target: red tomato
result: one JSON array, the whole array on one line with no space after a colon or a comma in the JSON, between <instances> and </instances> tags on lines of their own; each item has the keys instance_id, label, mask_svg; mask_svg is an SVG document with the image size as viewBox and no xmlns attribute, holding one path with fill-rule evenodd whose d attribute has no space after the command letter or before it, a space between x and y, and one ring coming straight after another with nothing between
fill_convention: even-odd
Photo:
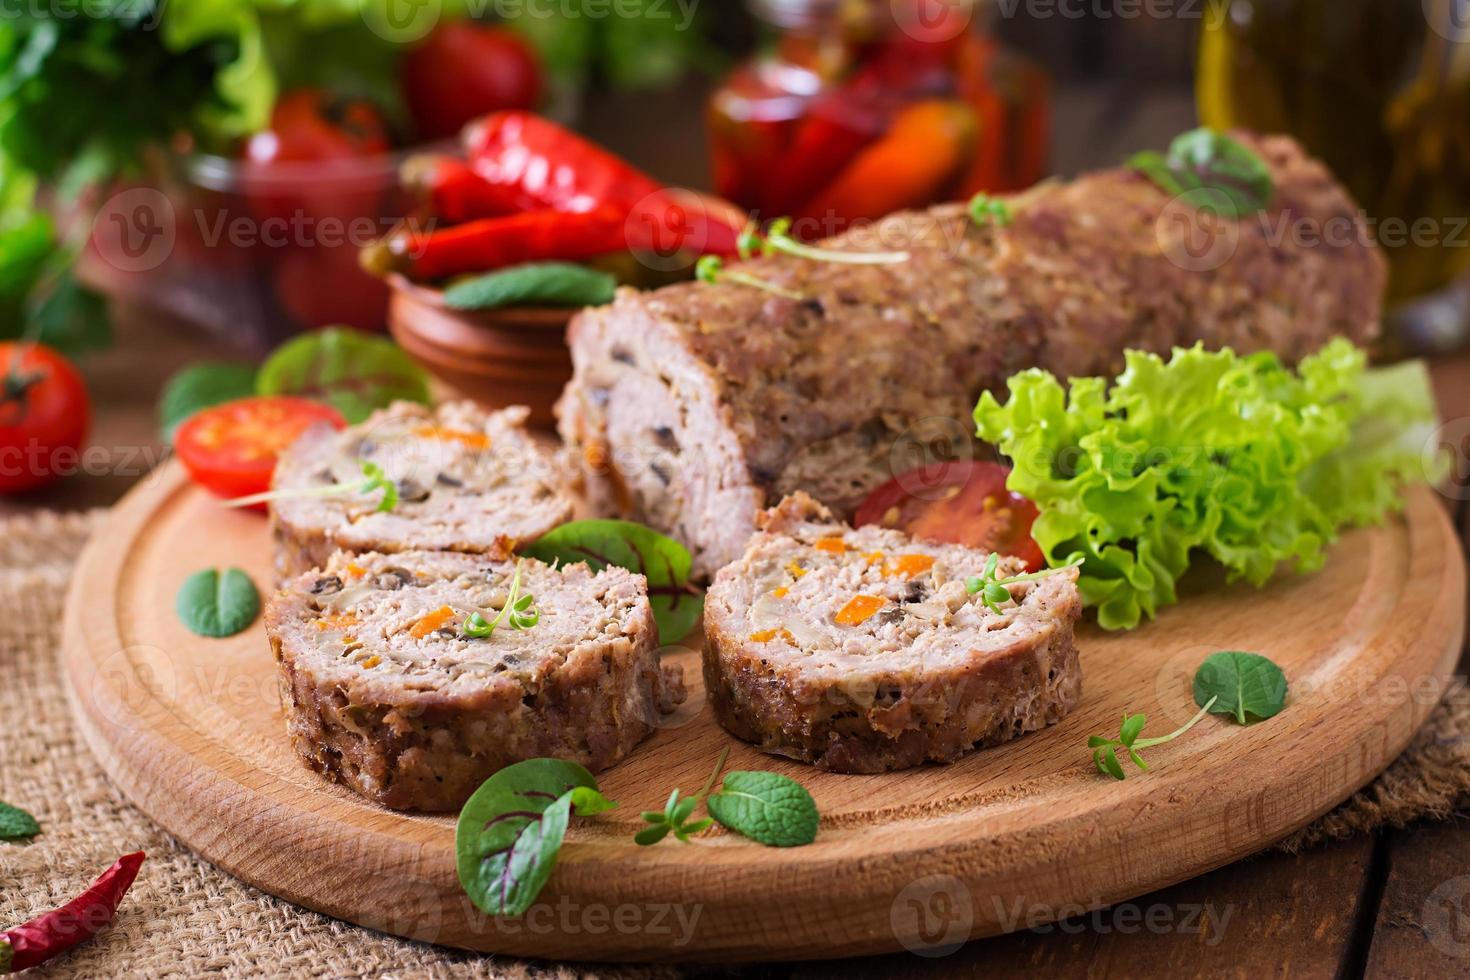
<instances>
[{"instance_id":1,"label":"red tomato","mask_svg":"<svg viewBox=\"0 0 1470 980\"><path fill-rule=\"evenodd\" d=\"M90 427L91 401L81 378L72 365L56 351L40 344L0 342L0 494L22 491L48 485L80 466L80 449Z\"/></svg>"},{"instance_id":2,"label":"red tomato","mask_svg":"<svg viewBox=\"0 0 1470 980\"><path fill-rule=\"evenodd\" d=\"M390 290L385 282L363 270L358 259L358 249L350 245L339 248L315 247L290 251L279 257L273 276L273 288L282 307L301 327L312 328L343 324L365 331L380 330L384 325Z\"/></svg>"},{"instance_id":3,"label":"red tomato","mask_svg":"<svg viewBox=\"0 0 1470 980\"><path fill-rule=\"evenodd\" d=\"M232 498L268 491L279 454L292 444L307 428L324 421L341 430L347 423L334 408L302 398L278 396L244 398L200 411L181 425L175 436L175 450L193 480L221 497Z\"/></svg>"},{"instance_id":4,"label":"red tomato","mask_svg":"<svg viewBox=\"0 0 1470 980\"><path fill-rule=\"evenodd\" d=\"M390 151L388 127L381 113L368 102L336 99L320 89L301 89L284 94L273 109L270 128L253 135L244 147L243 185L255 217L291 220L299 213L314 219L333 218L345 222L357 217L377 215L380 199L393 178L391 163L379 167L364 162ZM274 237L274 230L261 228L262 237Z\"/></svg>"},{"instance_id":5,"label":"red tomato","mask_svg":"<svg viewBox=\"0 0 1470 980\"><path fill-rule=\"evenodd\" d=\"M1031 537L1031 528L1039 513L1033 502L1005 488L1010 468L993 462L954 461L931 464L901 475L876 489L855 512L855 525L873 524L900 529L918 538L966 545L1021 558L1031 572L1042 569L1045 563L1041 549Z\"/></svg>"},{"instance_id":6,"label":"red tomato","mask_svg":"<svg viewBox=\"0 0 1470 980\"><path fill-rule=\"evenodd\" d=\"M442 23L404 57L402 87L413 120L422 138L437 139L456 135L467 122L491 112L509 109L533 109L539 103L543 87L542 74L536 54L520 36L508 30L461 20Z\"/></svg>"}]
</instances>

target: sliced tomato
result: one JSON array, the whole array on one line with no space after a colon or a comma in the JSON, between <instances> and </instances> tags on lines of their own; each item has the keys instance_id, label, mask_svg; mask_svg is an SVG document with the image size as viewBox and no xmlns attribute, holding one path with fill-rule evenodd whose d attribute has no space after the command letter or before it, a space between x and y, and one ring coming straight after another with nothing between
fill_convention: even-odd
<instances>
[{"instance_id":1,"label":"sliced tomato","mask_svg":"<svg viewBox=\"0 0 1470 980\"><path fill-rule=\"evenodd\" d=\"M900 475L876 489L855 512L855 525L873 524L902 530L914 537L975 547L1022 559L1030 572L1044 568L1044 555L1030 534L1039 511L1030 500L1005 488L1011 468L994 462L953 461L930 464Z\"/></svg>"},{"instance_id":2,"label":"sliced tomato","mask_svg":"<svg viewBox=\"0 0 1470 980\"><path fill-rule=\"evenodd\" d=\"M176 433L175 450L194 481L221 497L232 498L268 491L279 455L310 427L323 421L338 429L346 427L345 419L331 407L307 399L283 396L245 398L206 409L186 420Z\"/></svg>"}]
</instances>

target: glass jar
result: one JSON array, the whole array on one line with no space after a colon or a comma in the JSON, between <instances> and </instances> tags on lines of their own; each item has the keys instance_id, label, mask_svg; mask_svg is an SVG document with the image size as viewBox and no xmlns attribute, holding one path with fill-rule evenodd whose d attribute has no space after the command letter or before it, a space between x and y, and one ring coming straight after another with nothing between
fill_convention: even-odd
<instances>
[{"instance_id":1,"label":"glass jar","mask_svg":"<svg viewBox=\"0 0 1470 980\"><path fill-rule=\"evenodd\" d=\"M749 0L749 5L773 36L756 57L735 69L714 94L707 111L716 191L764 219L793 216L795 233L810 240L836 233L855 221L875 219L894 210L966 198L980 191L1003 192L1024 189L1045 175L1049 147L1050 99L1048 79L1038 67L1009 51L978 28L978 0Z\"/></svg>"},{"instance_id":2,"label":"glass jar","mask_svg":"<svg viewBox=\"0 0 1470 980\"><path fill-rule=\"evenodd\" d=\"M1390 326L1398 330L1397 340L1412 348L1443 348L1465 342L1470 316L1465 277L1470 266L1470 60L1470 30L1457 10L1461 0L1210 0L1201 38L1196 92L1202 122L1217 128L1237 127L1292 134L1345 183L1364 210L1390 264Z\"/></svg>"}]
</instances>

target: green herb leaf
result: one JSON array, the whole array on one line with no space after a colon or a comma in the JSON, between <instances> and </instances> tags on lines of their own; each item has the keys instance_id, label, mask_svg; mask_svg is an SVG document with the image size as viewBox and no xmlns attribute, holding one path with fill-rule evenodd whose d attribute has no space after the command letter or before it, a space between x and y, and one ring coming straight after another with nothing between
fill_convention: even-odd
<instances>
[{"instance_id":1,"label":"green herb leaf","mask_svg":"<svg viewBox=\"0 0 1470 980\"><path fill-rule=\"evenodd\" d=\"M640 524L615 520L583 520L561 525L520 552L547 563L559 561L564 564L587 563L594 571L614 564L645 576L661 644L673 644L687 635L701 614L704 597L689 582L692 557L683 545Z\"/></svg>"},{"instance_id":2,"label":"green herb leaf","mask_svg":"<svg viewBox=\"0 0 1470 980\"><path fill-rule=\"evenodd\" d=\"M552 759L532 759L506 767L487 779L463 806L456 828L456 859L459 882L478 909L492 916L519 916L530 908L554 868L573 806L579 802L591 813L609 809L614 805L596 793L596 780L579 764Z\"/></svg>"},{"instance_id":3,"label":"green herb leaf","mask_svg":"<svg viewBox=\"0 0 1470 980\"><path fill-rule=\"evenodd\" d=\"M195 413L209 407L253 395L255 391L256 369L251 365L219 362L206 362L192 365L174 374L164 386L158 405L159 420L165 442L172 443L177 428Z\"/></svg>"},{"instance_id":4,"label":"green herb leaf","mask_svg":"<svg viewBox=\"0 0 1470 980\"><path fill-rule=\"evenodd\" d=\"M786 847L809 844L816 838L819 820L817 807L809 792L799 783L786 776L770 772L735 771L726 774L720 791L709 796L707 807L712 817L725 827L768 846Z\"/></svg>"},{"instance_id":5,"label":"green herb leaf","mask_svg":"<svg viewBox=\"0 0 1470 980\"><path fill-rule=\"evenodd\" d=\"M186 579L176 595L176 611L183 624L195 634L212 638L224 638L240 633L252 624L259 614L261 602L257 588L247 574L237 568L229 568L222 575L215 568L198 572Z\"/></svg>"},{"instance_id":6,"label":"green herb leaf","mask_svg":"<svg viewBox=\"0 0 1470 980\"><path fill-rule=\"evenodd\" d=\"M1199 201L1219 209L1223 216L1237 218L1258 212L1269 207L1274 194L1274 182L1269 168L1259 156L1235 139L1209 128L1199 128L1182 134L1174 139L1166 157L1151 151L1134 154L1128 166L1141 172L1168 194L1175 196L1199 193Z\"/></svg>"},{"instance_id":7,"label":"green herb leaf","mask_svg":"<svg viewBox=\"0 0 1470 980\"><path fill-rule=\"evenodd\" d=\"M422 369L391 341L346 328L330 328L303 335L277 349L260 369L255 386L259 395L294 395L320 400L337 409L351 425L365 420L372 412L399 400L429 404L428 378Z\"/></svg>"},{"instance_id":8,"label":"green herb leaf","mask_svg":"<svg viewBox=\"0 0 1470 980\"><path fill-rule=\"evenodd\" d=\"M1193 682L1193 693L1196 703L1202 706L1212 701L1211 712L1234 716L1239 724L1247 724L1247 714L1261 720L1272 717L1283 708L1287 692L1287 681L1279 666L1264 656L1248 652L1224 651L1210 655L1198 669Z\"/></svg>"},{"instance_id":9,"label":"green herb leaf","mask_svg":"<svg viewBox=\"0 0 1470 980\"><path fill-rule=\"evenodd\" d=\"M28 840L39 834L41 829L35 818L29 813L8 803L0 802L0 841L13 842Z\"/></svg>"},{"instance_id":10,"label":"green herb leaf","mask_svg":"<svg viewBox=\"0 0 1470 980\"><path fill-rule=\"evenodd\" d=\"M576 264L557 262L523 264L491 272L455 284L445 291L443 301L449 308L466 310L511 307L576 307L606 304L614 298L617 281L613 275Z\"/></svg>"}]
</instances>

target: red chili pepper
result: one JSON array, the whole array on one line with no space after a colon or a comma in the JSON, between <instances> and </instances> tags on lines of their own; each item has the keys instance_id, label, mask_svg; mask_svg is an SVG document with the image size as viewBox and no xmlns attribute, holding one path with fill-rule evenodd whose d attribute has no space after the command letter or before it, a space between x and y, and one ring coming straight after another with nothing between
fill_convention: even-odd
<instances>
[{"instance_id":1,"label":"red chili pepper","mask_svg":"<svg viewBox=\"0 0 1470 980\"><path fill-rule=\"evenodd\" d=\"M483 179L514 194L520 210L550 209L567 212L588 211L600 205L619 206L625 212L644 198L662 189L660 183L610 152L556 124L528 112L507 111L490 115L467 128L465 139L471 166Z\"/></svg>"},{"instance_id":2,"label":"red chili pepper","mask_svg":"<svg viewBox=\"0 0 1470 980\"><path fill-rule=\"evenodd\" d=\"M400 179L405 187L421 196L428 204L432 214L449 224L457 224L480 218L512 214L520 210L518 195L510 188L492 184L475 173L466 162L444 155L423 154L409 158L401 168Z\"/></svg>"},{"instance_id":3,"label":"red chili pepper","mask_svg":"<svg viewBox=\"0 0 1470 980\"><path fill-rule=\"evenodd\" d=\"M377 275L396 270L417 279L438 279L450 276L490 270L514 264L555 259L576 260L630 249L625 212L605 206L589 212L568 214L551 211L539 211L500 217L485 218L437 231L401 230L363 252L363 266Z\"/></svg>"},{"instance_id":4,"label":"red chili pepper","mask_svg":"<svg viewBox=\"0 0 1470 980\"><path fill-rule=\"evenodd\" d=\"M20 926L0 934L0 974L28 969L74 947L112 923L119 904L134 880L145 858L144 852L139 851L122 857L94 881L87 890L61 908L44 914Z\"/></svg>"}]
</instances>

